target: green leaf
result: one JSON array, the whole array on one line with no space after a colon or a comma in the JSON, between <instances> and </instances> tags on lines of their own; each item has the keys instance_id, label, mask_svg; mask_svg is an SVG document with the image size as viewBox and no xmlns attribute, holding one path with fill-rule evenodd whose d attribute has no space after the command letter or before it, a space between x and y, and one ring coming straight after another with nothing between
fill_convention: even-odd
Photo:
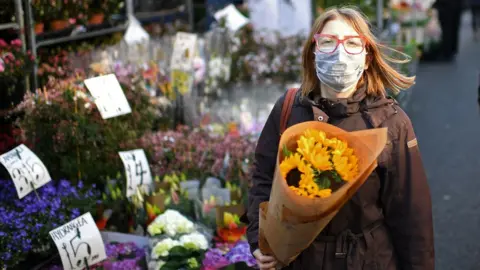
<instances>
[{"instance_id":1,"label":"green leaf","mask_svg":"<svg viewBox=\"0 0 480 270\"><path fill-rule=\"evenodd\" d=\"M314 178L314 180L317 185L320 189L326 189L330 187L331 185L330 179L325 175L321 175L319 176Z\"/></svg>"},{"instance_id":2,"label":"green leaf","mask_svg":"<svg viewBox=\"0 0 480 270\"><path fill-rule=\"evenodd\" d=\"M283 153L284 156L287 157L291 156L293 153L287 148L286 144L284 144L282 149Z\"/></svg>"},{"instance_id":3,"label":"green leaf","mask_svg":"<svg viewBox=\"0 0 480 270\"><path fill-rule=\"evenodd\" d=\"M333 178L336 183L342 183L342 179L338 173L337 171L331 171L332 178Z\"/></svg>"}]
</instances>

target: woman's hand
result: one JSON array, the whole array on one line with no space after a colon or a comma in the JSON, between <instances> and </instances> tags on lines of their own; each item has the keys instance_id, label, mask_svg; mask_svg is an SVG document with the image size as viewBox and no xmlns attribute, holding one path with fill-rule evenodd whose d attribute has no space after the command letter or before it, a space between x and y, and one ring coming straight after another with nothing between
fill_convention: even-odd
<instances>
[{"instance_id":1,"label":"woman's hand","mask_svg":"<svg viewBox=\"0 0 480 270\"><path fill-rule=\"evenodd\" d=\"M275 270L276 268L277 262L275 258L273 256L263 255L259 249L256 249L253 253L254 257L255 257L260 270Z\"/></svg>"}]
</instances>

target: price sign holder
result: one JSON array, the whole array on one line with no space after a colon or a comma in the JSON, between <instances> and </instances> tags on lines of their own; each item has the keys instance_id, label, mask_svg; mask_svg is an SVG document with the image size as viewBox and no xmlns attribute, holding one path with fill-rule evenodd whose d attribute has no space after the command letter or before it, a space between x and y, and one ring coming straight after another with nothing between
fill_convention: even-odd
<instances>
[{"instance_id":1,"label":"price sign holder","mask_svg":"<svg viewBox=\"0 0 480 270\"><path fill-rule=\"evenodd\" d=\"M127 181L127 197L131 197L132 195L136 194L137 187L142 186L150 186L153 182L149 165L147 158L143 149L135 149L135 150L119 152L120 157L124 165Z\"/></svg>"},{"instance_id":2,"label":"price sign holder","mask_svg":"<svg viewBox=\"0 0 480 270\"><path fill-rule=\"evenodd\" d=\"M66 270L75 270L90 269L91 266L104 260L107 258L104 243L100 233L90 213L87 213L49 232L59 252L62 262L63 268Z\"/></svg>"},{"instance_id":3,"label":"price sign holder","mask_svg":"<svg viewBox=\"0 0 480 270\"><path fill-rule=\"evenodd\" d=\"M0 156L0 163L3 164L9 173L13 181L20 199L21 199L33 191L51 181L50 175L46 167L43 163L29 148L22 144L10 151Z\"/></svg>"}]
</instances>

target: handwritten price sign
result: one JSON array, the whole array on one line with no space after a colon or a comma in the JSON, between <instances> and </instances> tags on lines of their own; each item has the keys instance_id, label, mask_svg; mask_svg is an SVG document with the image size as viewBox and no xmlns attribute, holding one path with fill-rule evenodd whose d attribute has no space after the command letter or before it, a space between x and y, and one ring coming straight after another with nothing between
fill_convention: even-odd
<instances>
[{"instance_id":1,"label":"handwritten price sign","mask_svg":"<svg viewBox=\"0 0 480 270\"><path fill-rule=\"evenodd\" d=\"M10 151L0 156L0 163L3 164L9 173L16 187L18 196L21 199L34 190L42 186L52 180L47 169L43 163L29 148L22 144Z\"/></svg>"},{"instance_id":2,"label":"handwritten price sign","mask_svg":"<svg viewBox=\"0 0 480 270\"><path fill-rule=\"evenodd\" d=\"M85 84L88 89L93 97L103 119L113 118L118 116L131 113L131 108L117 79L114 73L108 75L100 76L93 78L88 79L84 81Z\"/></svg>"},{"instance_id":3,"label":"handwritten price sign","mask_svg":"<svg viewBox=\"0 0 480 270\"><path fill-rule=\"evenodd\" d=\"M173 49L171 61L171 70L179 70L189 72L193 70L193 60L195 55L197 36L196 34L187 33L183 32L178 32L176 35L174 44Z\"/></svg>"},{"instance_id":4,"label":"handwritten price sign","mask_svg":"<svg viewBox=\"0 0 480 270\"><path fill-rule=\"evenodd\" d=\"M79 217L60 227L49 232L57 247L65 270L81 270L102 261L107 258L106 254L104 244L100 233L90 213L87 213Z\"/></svg>"},{"instance_id":5,"label":"handwritten price sign","mask_svg":"<svg viewBox=\"0 0 480 270\"><path fill-rule=\"evenodd\" d=\"M127 179L127 197L134 195L138 186L147 185L151 185L152 179L150 168L145 153L143 149L137 149L135 150L119 152L120 158L121 158L125 168Z\"/></svg>"}]
</instances>

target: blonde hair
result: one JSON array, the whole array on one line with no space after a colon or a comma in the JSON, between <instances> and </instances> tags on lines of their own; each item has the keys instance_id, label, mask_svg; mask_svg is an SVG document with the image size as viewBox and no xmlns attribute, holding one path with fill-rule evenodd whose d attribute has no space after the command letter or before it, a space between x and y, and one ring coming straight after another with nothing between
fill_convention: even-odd
<instances>
[{"instance_id":1,"label":"blonde hair","mask_svg":"<svg viewBox=\"0 0 480 270\"><path fill-rule=\"evenodd\" d=\"M370 30L367 18L359 11L351 7L328 8L321 16L316 19L311 32L307 40L304 45L302 56L303 75L302 84L302 91L303 95L307 95L315 89L320 89L320 83L316 74L314 60L314 50L315 48L314 35L322 31L327 22L337 19L341 19L353 27L364 39L366 43L365 50L368 52L366 61L368 66L358 84L357 87L361 87L366 84L368 94L378 96L385 96L387 88L396 93L397 93L412 86L415 82L415 76L404 76L387 63L405 63L410 60L400 60L386 55L381 49L389 49L400 54L404 54L379 43L373 34Z\"/></svg>"}]
</instances>

